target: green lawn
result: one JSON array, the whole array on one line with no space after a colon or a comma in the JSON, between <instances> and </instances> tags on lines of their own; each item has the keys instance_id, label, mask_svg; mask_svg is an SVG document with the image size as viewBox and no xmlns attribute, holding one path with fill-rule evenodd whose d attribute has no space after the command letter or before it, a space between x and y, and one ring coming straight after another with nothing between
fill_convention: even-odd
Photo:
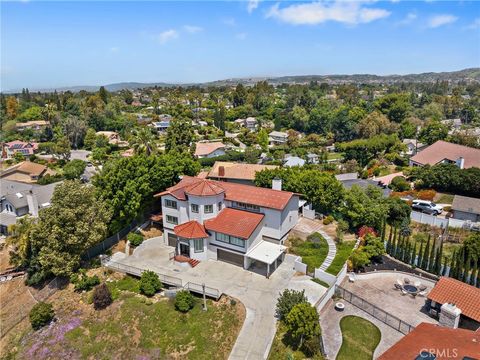
<instances>
[{"instance_id":1,"label":"green lawn","mask_svg":"<svg viewBox=\"0 0 480 360\"><path fill-rule=\"evenodd\" d=\"M368 360L373 359L373 354L381 339L381 332L374 324L367 320L356 316L345 316L340 321L340 325L342 332L342 344L336 359L339 360L349 360L353 359L358 360Z\"/></svg>"},{"instance_id":2,"label":"green lawn","mask_svg":"<svg viewBox=\"0 0 480 360\"><path fill-rule=\"evenodd\" d=\"M236 308L228 303L221 305L215 305L210 300L207 312L203 311L200 300L188 314L182 314L175 310L172 302L166 299L152 304L143 297L130 294L121 294L123 301L116 314L100 321L95 318L86 319L79 327L66 333L65 337L68 341L66 345L78 350L83 358L98 358L103 354L115 354L115 358L137 358L142 354L149 357L156 353L159 358L176 355L188 359L223 359L227 357L235 341L242 322L236 315Z\"/></svg>"},{"instance_id":3,"label":"green lawn","mask_svg":"<svg viewBox=\"0 0 480 360\"><path fill-rule=\"evenodd\" d=\"M320 267L326 257L328 253L328 244L324 238L319 234L315 233L311 235L310 234L309 238L316 237L318 240L318 242L314 242L310 240L305 241L301 239L295 238L290 240L291 245L290 250L291 253L298 255L302 257L302 262L307 265L307 272L313 272L315 268Z\"/></svg>"},{"instance_id":4,"label":"green lawn","mask_svg":"<svg viewBox=\"0 0 480 360\"><path fill-rule=\"evenodd\" d=\"M335 257L331 265L327 268L326 272L336 276L339 273L346 261L349 257L355 244L355 241L345 241L341 244L337 244L337 252Z\"/></svg>"},{"instance_id":5,"label":"green lawn","mask_svg":"<svg viewBox=\"0 0 480 360\"><path fill-rule=\"evenodd\" d=\"M327 160L339 160L343 159L344 155L344 153L336 152L329 152L328 155Z\"/></svg>"},{"instance_id":6,"label":"green lawn","mask_svg":"<svg viewBox=\"0 0 480 360\"><path fill-rule=\"evenodd\" d=\"M436 203L443 204L452 204L453 202L454 194L438 193L437 196L438 197L435 201Z\"/></svg>"},{"instance_id":7,"label":"green lawn","mask_svg":"<svg viewBox=\"0 0 480 360\"><path fill-rule=\"evenodd\" d=\"M282 322L278 322L277 331L273 342L270 351L269 355L268 360L302 360L306 359L319 360L325 359L319 354L309 357L300 350L296 349L296 347L289 343L289 338L286 334L286 326Z\"/></svg>"},{"instance_id":8,"label":"green lawn","mask_svg":"<svg viewBox=\"0 0 480 360\"><path fill-rule=\"evenodd\" d=\"M327 288L331 287L330 286L328 283L317 278L314 278L310 279L314 282L315 282Z\"/></svg>"}]
</instances>

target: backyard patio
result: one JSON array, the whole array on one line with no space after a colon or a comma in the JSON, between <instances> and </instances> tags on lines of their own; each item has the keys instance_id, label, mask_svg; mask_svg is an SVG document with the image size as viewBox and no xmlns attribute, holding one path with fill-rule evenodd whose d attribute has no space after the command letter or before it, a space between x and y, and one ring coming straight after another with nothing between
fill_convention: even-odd
<instances>
[{"instance_id":1,"label":"backyard patio","mask_svg":"<svg viewBox=\"0 0 480 360\"><path fill-rule=\"evenodd\" d=\"M408 324L415 327L422 322L436 323L438 322L423 311L425 303L426 297L436 283L431 280L399 272L391 272L376 272L360 275L356 275L354 282L350 282L347 277L341 285L341 287L391 315L396 317ZM370 306L366 304L363 306Z\"/></svg>"}]
</instances>

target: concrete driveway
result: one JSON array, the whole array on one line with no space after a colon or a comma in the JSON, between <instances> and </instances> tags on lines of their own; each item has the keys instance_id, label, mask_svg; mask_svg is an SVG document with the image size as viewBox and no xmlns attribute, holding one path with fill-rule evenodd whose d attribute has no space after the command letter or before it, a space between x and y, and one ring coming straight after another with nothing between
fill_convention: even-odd
<instances>
[{"instance_id":1,"label":"concrete driveway","mask_svg":"<svg viewBox=\"0 0 480 360\"><path fill-rule=\"evenodd\" d=\"M315 303L326 292L326 288L310 280L308 276L297 274L293 267L295 257L287 255L284 261L268 279L264 276L221 261L210 260L201 262L194 268L174 264L167 256L174 248L164 245L162 238L154 238L146 241L136 249L134 253L128 257L121 253L114 254L112 260L141 268L155 270L164 274L181 278L184 283L188 282L203 283L239 300L243 303L246 309L246 318L229 359L266 359L268 355L276 330L275 307L277 298L280 292L287 288L299 290L305 289L305 293L311 303Z\"/></svg>"}]
</instances>

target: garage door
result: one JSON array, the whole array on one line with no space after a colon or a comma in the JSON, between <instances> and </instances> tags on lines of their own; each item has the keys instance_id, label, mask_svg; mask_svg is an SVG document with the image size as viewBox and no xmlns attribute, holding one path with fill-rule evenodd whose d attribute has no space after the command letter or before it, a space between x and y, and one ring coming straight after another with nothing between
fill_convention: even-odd
<instances>
[{"instance_id":1,"label":"garage door","mask_svg":"<svg viewBox=\"0 0 480 360\"><path fill-rule=\"evenodd\" d=\"M168 245L174 247L176 247L177 241L177 237L176 235L172 233L168 233Z\"/></svg>"},{"instance_id":2,"label":"garage door","mask_svg":"<svg viewBox=\"0 0 480 360\"><path fill-rule=\"evenodd\" d=\"M244 266L244 259L243 255L241 255L233 253L219 249L217 249L217 259L223 261L234 264L234 265L238 265L242 267Z\"/></svg>"}]
</instances>

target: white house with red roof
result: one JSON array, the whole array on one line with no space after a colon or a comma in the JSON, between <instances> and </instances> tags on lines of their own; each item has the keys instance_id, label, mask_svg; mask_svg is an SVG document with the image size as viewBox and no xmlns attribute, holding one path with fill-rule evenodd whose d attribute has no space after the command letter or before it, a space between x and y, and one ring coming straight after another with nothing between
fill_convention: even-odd
<instances>
[{"instance_id":1,"label":"white house with red roof","mask_svg":"<svg viewBox=\"0 0 480 360\"><path fill-rule=\"evenodd\" d=\"M289 233L298 221L299 195L291 192L211 180L195 177L184 177L178 184L154 196L161 197L165 243L175 248L176 254L201 261L211 259L225 261L239 265L247 269L254 263L266 264L267 275L271 273L283 259L286 248L283 244Z\"/></svg>"}]
</instances>

